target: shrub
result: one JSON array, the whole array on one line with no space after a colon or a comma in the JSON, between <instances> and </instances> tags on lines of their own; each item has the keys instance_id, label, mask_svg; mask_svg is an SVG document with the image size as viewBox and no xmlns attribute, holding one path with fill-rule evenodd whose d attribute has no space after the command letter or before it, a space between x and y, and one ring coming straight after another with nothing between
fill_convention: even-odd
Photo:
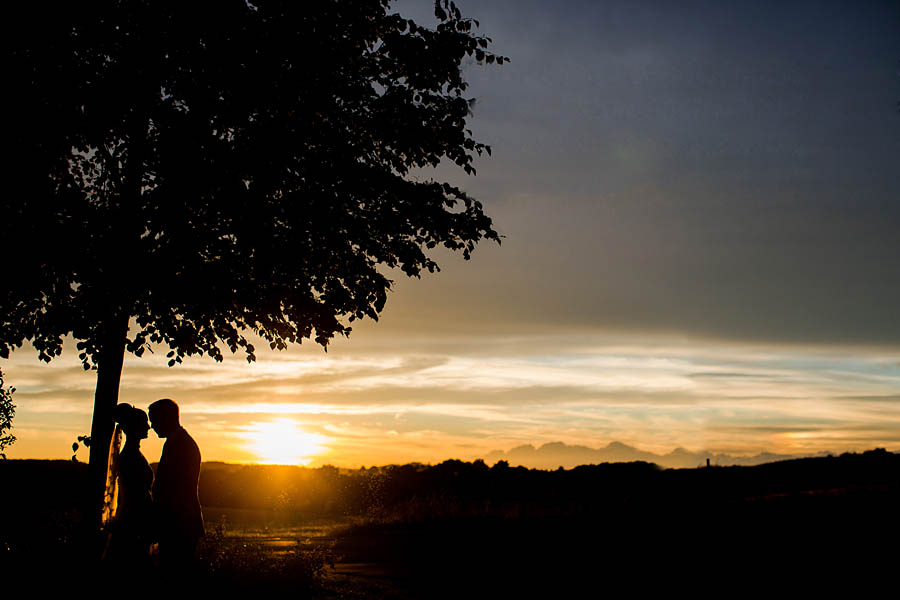
<instances>
[{"instance_id":1,"label":"shrub","mask_svg":"<svg viewBox=\"0 0 900 600\"><path fill-rule=\"evenodd\" d=\"M15 442L16 438L12 434L4 433L11 429L12 425L12 420L15 413L15 405L12 404L12 395L16 388L5 388L3 385L3 374L0 370L0 458L5 458L3 451L5 448Z\"/></svg>"}]
</instances>

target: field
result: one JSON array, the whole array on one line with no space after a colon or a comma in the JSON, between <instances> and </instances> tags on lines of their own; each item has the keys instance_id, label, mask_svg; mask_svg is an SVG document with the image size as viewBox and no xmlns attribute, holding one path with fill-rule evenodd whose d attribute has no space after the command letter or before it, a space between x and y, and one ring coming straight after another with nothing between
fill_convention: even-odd
<instances>
[{"instance_id":1,"label":"field","mask_svg":"<svg viewBox=\"0 0 900 600\"><path fill-rule=\"evenodd\" d=\"M591 465L568 470L542 471L450 461L433 466L409 465L355 471L207 464L200 482L208 535L202 542L196 581L203 587L219 587L231 592L277 591L310 598L528 597L537 594L565 597L627 589L638 595L679 591L706 595L732 591L804 590L849 585L858 590L894 579L899 558L900 455L873 450L864 454L781 462L762 466L664 470L645 463ZM84 466L60 461L8 461L0 463L4 492L1 566L14 578L56 572L74 580L101 567L89 562L79 527L78 488Z\"/></svg>"}]
</instances>

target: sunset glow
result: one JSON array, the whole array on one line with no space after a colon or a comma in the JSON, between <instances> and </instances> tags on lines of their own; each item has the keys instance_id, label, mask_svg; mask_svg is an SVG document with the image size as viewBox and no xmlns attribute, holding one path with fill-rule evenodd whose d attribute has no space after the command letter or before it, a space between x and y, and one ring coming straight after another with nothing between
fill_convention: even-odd
<instances>
[{"instance_id":1,"label":"sunset glow","mask_svg":"<svg viewBox=\"0 0 900 600\"><path fill-rule=\"evenodd\" d=\"M255 422L248 426L249 431L239 435L249 442L245 447L257 457L256 462L263 464L307 465L317 455L326 450L324 446L325 438L319 435L305 432L296 422L285 418L267 422Z\"/></svg>"}]
</instances>

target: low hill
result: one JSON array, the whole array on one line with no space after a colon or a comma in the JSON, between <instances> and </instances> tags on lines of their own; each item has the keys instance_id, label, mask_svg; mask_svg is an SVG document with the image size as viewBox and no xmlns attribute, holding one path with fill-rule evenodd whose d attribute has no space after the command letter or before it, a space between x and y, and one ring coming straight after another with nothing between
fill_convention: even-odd
<instances>
[{"instance_id":1,"label":"low hill","mask_svg":"<svg viewBox=\"0 0 900 600\"><path fill-rule=\"evenodd\" d=\"M602 448L595 448L579 445L570 445L560 442L550 442L537 447L530 444L515 447L507 451L496 450L489 453L483 458L489 465L504 459L511 465L542 469L573 468L579 465L612 462L625 462L642 461L651 462L666 468L692 468L706 465L707 460L714 466L753 466L777 461L816 456L827 456L831 453L824 452L814 455L778 454L767 452L744 456L706 450L690 451L683 448L677 448L667 454L658 454L641 450L623 443L615 441Z\"/></svg>"}]
</instances>

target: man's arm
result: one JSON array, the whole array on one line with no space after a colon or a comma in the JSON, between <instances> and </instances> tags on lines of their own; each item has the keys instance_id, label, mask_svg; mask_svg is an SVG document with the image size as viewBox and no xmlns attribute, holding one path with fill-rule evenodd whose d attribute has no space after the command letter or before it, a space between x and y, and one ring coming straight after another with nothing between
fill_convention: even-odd
<instances>
[{"instance_id":1,"label":"man's arm","mask_svg":"<svg viewBox=\"0 0 900 600\"><path fill-rule=\"evenodd\" d=\"M151 490L154 503L159 504L167 501L171 496L171 483L170 479L173 465L172 451L170 442L168 439L164 444L159 463L158 462L156 473Z\"/></svg>"}]
</instances>

